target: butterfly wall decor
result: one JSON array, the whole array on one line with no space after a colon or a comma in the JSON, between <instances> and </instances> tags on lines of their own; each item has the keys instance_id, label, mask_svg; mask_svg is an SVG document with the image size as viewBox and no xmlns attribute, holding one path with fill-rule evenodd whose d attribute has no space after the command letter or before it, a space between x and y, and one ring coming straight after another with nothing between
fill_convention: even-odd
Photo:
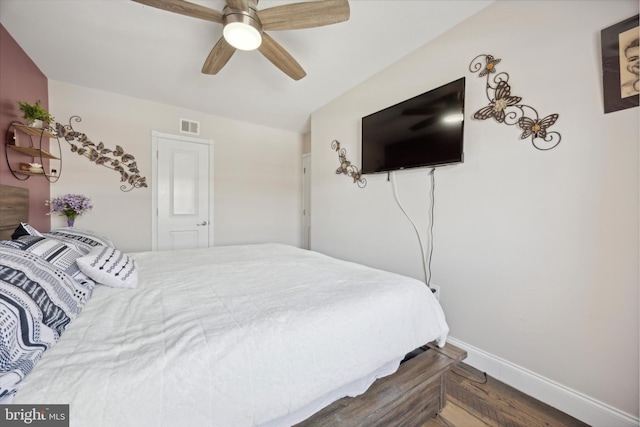
<instances>
[{"instance_id":1,"label":"butterfly wall decor","mask_svg":"<svg viewBox=\"0 0 640 427\"><path fill-rule=\"evenodd\" d=\"M57 136L64 138L67 143L69 143L71 151L85 157L94 164L103 166L113 170L120 174L121 190L126 192L136 188L144 188L148 187L145 177L141 176L134 156L125 152L121 146L116 145L115 151L104 146L103 141L96 144L89 139L86 134L76 131L72 125L72 121L81 122L80 116L72 116L69 120L68 126L56 123L54 128Z\"/></svg>"},{"instance_id":2,"label":"butterfly wall decor","mask_svg":"<svg viewBox=\"0 0 640 427\"><path fill-rule=\"evenodd\" d=\"M478 73L479 77L486 77L486 94L490 104L482 108L473 115L474 119L485 120L493 117L498 123L510 125L518 125L522 132L520 138L525 139L531 138L532 145L539 150L545 151L555 148L560 142L561 136L557 131L547 131L558 120L559 114L551 114L541 119L535 108L521 103L522 97L511 95L511 88L509 84L509 75L505 72L496 73L496 65L502 61L487 54L480 54L470 62L469 70L474 73Z\"/></svg>"},{"instance_id":3,"label":"butterfly wall decor","mask_svg":"<svg viewBox=\"0 0 640 427\"><path fill-rule=\"evenodd\" d=\"M351 164L351 162L346 159L346 148L340 148L340 142L334 139L331 144L332 149L334 149L338 153L340 165L336 170L336 174L344 174L351 178L353 178L353 182L357 184L359 188L364 188L367 183L366 179L362 177L361 172L356 166Z\"/></svg>"}]
</instances>

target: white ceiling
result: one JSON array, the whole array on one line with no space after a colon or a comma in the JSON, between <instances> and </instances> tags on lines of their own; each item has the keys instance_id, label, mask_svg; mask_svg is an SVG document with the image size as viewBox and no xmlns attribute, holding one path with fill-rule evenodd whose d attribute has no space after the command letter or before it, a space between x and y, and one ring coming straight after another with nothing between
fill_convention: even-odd
<instances>
[{"instance_id":1,"label":"white ceiling","mask_svg":"<svg viewBox=\"0 0 640 427\"><path fill-rule=\"evenodd\" d=\"M350 0L351 16L347 22L318 28L270 33L306 70L307 76L299 81L292 80L270 63L258 52L237 51L218 75L203 75L200 70L214 43L222 36L222 25L160 10L127 0L0 0L0 22L49 79L126 95L195 110L227 118L298 132L308 132L310 113L478 11L494 0L412 0ZM196 3L221 11L225 0L191 0ZM258 7L262 9L295 1L260 0Z\"/></svg>"}]
</instances>

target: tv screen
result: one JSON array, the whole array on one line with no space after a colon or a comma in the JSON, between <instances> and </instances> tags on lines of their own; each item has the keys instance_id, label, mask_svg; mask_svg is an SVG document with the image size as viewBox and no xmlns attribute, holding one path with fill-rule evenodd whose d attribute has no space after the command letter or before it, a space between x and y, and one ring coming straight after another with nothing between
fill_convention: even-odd
<instances>
[{"instance_id":1,"label":"tv screen","mask_svg":"<svg viewBox=\"0 0 640 427\"><path fill-rule=\"evenodd\" d=\"M457 80L362 118L362 173L376 173L408 168L443 165L463 162L464 93L465 89L465 77Z\"/></svg>"}]
</instances>

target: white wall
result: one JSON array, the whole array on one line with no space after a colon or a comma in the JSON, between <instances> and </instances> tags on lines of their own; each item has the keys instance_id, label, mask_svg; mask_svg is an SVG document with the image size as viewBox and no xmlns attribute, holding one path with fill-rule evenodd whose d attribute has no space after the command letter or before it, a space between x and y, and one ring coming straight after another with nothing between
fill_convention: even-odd
<instances>
[{"instance_id":1,"label":"white wall","mask_svg":"<svg viewBox=\"0 0 640 427\"><path fill-rule=\"evenodd\" d=\"M300 212L302 184L300 160L302 153L302 135L295 133L225 119L175 107L54 81L49 81L50 109L58 122L65 124L71 115L82 116L82 123L73 123L75 130L85 133L95 144L101 141L109 148L119 145L136 157L142 175L151 180L151 130L179 135L179 118L200 121L201 127L199 138L214 140L214 245L226 245L247 243L278 242L299 246L301 242L301 225ZM151 250L151 188L121 192L118 174L71 152L62 140L63 168L60 180L51 187L51 197L68 193L82 193L92 198L94 209L76 221L76 227L91 229L110 237L118 247L126 251ZM53 228L65 225L62 217L54 217L51 224Z\"/></svg>"},{"instance_id":2,"label":"white wall","mask_svg":"<svg viewBox=\"0 0 640 427\"><path fill-rule=\"evenodd\" d=\"M334 173L339 161L329 143L338 138L353 163L360 166L360 117L464 76L466 80L465 163L436 170L433 283L441 286L441 299L453 337L628 414L638 417L638 305L639 131L638 108L603 115L600 52L600 30L638 13L638 1L499 1L312 114L312 250L422 279L419 246L413 230L394 202L386 175L367 175L368 187L359 190L348 178ZM560 116L554 128L562 134L562 143L548 153L536 150L515 127L471 119L473 113L488 103L484 90L485 80L468 71L470 61L479 54L491 54L502 60L497 69L509 73L512 92L544 116L556 112ZM425 235L427 226L428 169L398 172L399 195Z\"/></svg>"}]
</instances>

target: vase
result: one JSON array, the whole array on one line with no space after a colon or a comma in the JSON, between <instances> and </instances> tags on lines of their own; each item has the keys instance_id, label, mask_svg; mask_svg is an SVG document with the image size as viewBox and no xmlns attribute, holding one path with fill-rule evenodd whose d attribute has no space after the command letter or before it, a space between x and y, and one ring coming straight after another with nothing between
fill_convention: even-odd
<instances>
[{"instance_id":1,"label":"vase","mask_svg":"<svg viewBox=\"0 0 640 427\"><path fill-rule=\"evenodd\" d=\"M44 123L42 120L32 119L30 120L28 120L28 125L29 127L40 128L45 128Z\"/></svg>"},{"instance_id":2,"label":"vase","mask_svg":"<svg viewBox=\"0 0 640 427\"><path fill-rule=\"evenodd\" d=\"M67 219L67 223L68 227L73 227L74 225L74 221L76 220L72 219Z\"/></svg>"}]
</instances>

